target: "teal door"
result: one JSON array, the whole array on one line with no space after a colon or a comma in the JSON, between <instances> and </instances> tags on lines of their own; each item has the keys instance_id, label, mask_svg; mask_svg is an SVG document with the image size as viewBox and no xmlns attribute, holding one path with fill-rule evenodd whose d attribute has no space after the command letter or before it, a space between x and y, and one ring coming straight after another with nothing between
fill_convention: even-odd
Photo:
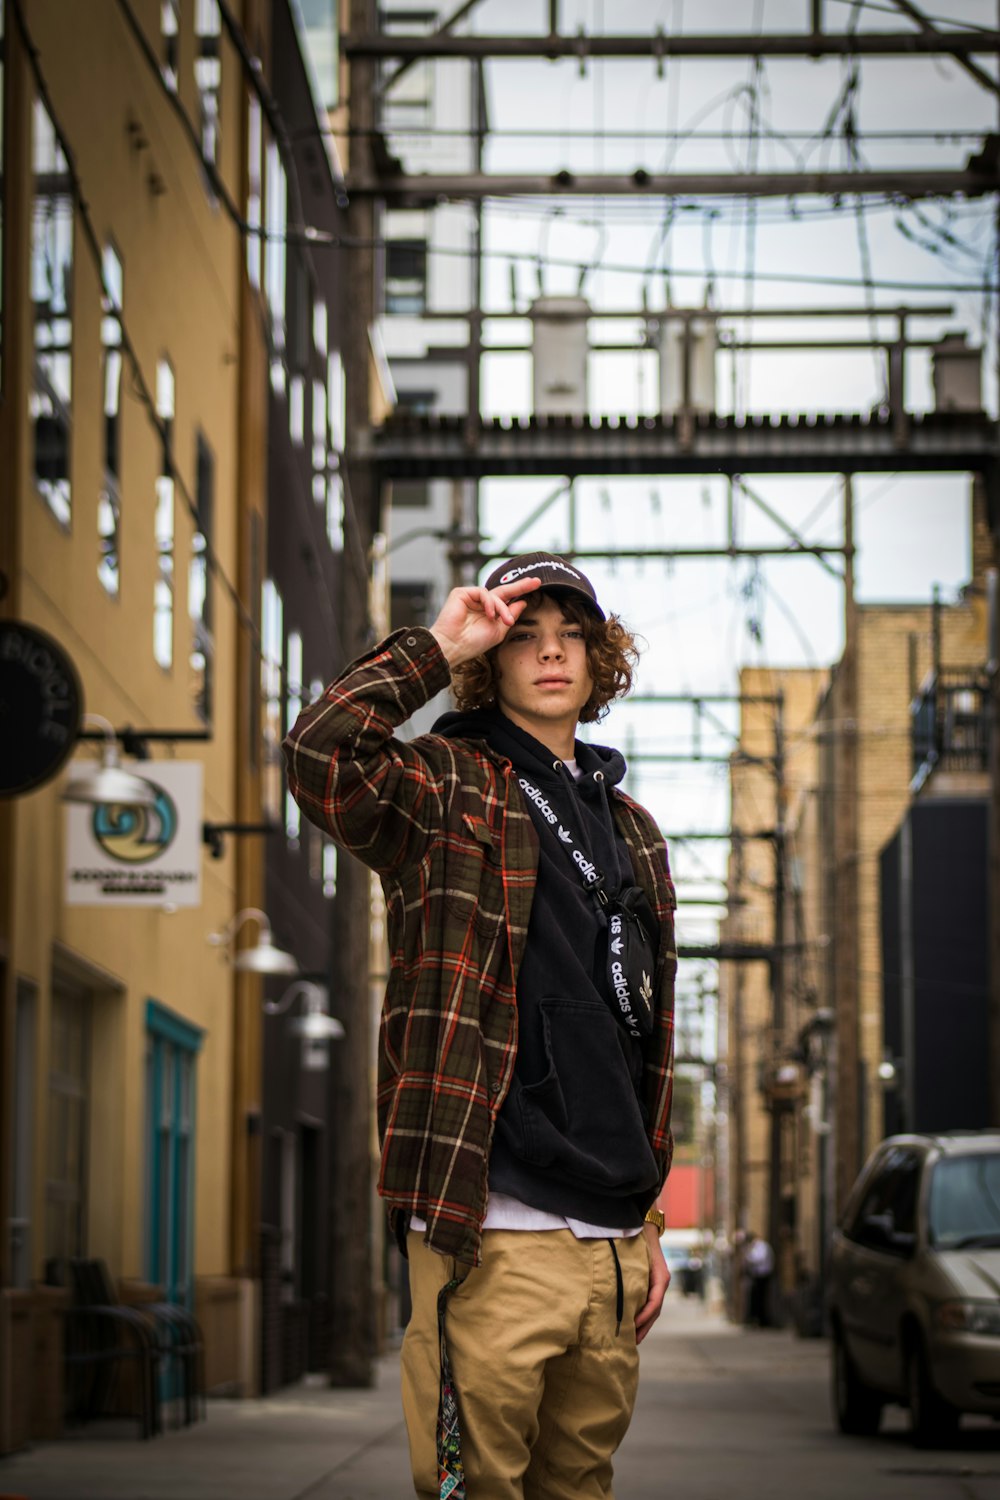
<instances>
[{"instance_id":1,"label":"teal door","mask_svg":"<svg viewBox=\"0 0 1000 1500\"><path fill-rule=\"evenodd\" d=\"M193 1311L194 1297L193 1238L196 1061L203 1037L202 1031L157 1002L147 1001L147 1109L146 1152L147 1178L145 1239L147 1280L164 1288L165 1299Z\"/></svg>"}]
</instances>

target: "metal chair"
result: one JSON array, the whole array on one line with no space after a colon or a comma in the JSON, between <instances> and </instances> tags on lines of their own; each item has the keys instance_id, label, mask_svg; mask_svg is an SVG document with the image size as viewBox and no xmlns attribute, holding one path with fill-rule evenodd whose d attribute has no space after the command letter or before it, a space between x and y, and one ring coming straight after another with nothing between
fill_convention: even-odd
<instances>
[{"instance_id":1,"label":"metal chair","mask_svg":"<svg viewBox=\"0 0 1000 1500\"><path fill-rule=\"evenodd\" d=\"M162 1430L158 1401L158 1382L161 1353L151 1322L137 1311L117 1303L96 1302L86 1269L90 1262L71 1260L68 1265L73 1301L66 1314L65 1362L70 1373L70 1414L81 1422L115 1414L112 1405L122 1367L136 1367L141 1438L148 1439Z\"/></svg>"},{"instance_id":2,"label":"metal chair","mask_svg":"<svg viewBox=\"0 0 1000 1500\"><path fill-rule=\"evenodd\" d=\"M171 1360L176 1360L180 1370L184 1410L184 1425L190 1425L204 1415L205 1382L204 1377L204 1342L200 1327L192 1314L177 1304L159 1301L137 1305L130 1309L148 1321L162 1364L168 1368ZM116 1284L104 1260L95 1259L79 1263L80 1273L94 1302L112 1306L125 1306L120 1301Z\"/></svg>"}]
</instances>

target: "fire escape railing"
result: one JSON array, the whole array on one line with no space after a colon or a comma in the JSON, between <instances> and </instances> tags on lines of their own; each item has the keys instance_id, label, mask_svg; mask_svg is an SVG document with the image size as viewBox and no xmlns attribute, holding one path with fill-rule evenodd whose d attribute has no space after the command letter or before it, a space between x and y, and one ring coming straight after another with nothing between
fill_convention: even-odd
<instances>
[{"instance_id":1,"label":"fire escape railing","mask_svg":"<svg viewBox=\"0 0 1000 1500\"><path fill-rule=\"evenodd\" d=\"M988 685L983 672L968 668L940 668L928 676L911 704L912 792L917 793L933 771L985 773L988 769L989 727L989 706Z\"/></svg>"}]
</instances>

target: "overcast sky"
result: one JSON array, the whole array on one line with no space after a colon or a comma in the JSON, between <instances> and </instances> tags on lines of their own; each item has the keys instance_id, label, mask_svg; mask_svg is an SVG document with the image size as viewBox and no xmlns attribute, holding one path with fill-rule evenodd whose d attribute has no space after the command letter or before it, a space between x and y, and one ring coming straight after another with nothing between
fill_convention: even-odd
<instances>
[{"instance_id":1,"label":"overcast sky","mask_svg":"<svg viewBox=\"0 0 1000 1500\"><path fill-rule=\"evenodd\" d=\"M671 215L663 201L631 196L601 200L496 200L485 212L485 306L494 312L525 311L536 291L575 292L581 264L589 267L582 289L594 308L632 310L674 304L741 310L768 307L948 304L953 312L913 321L912 335L931 339L956 328L987 348L983 380L990 409L996 411L996 300L973 288L996 283L996 198L905 204L822 199L679 202ZM841 60L767 60L759 67L745 59L668 63L662 79L645 60L590 63L582 76L575 62L491 61L485 67L491 128L487 171L780 170L850 167L843 100L849 65ZM638 686L648 692L735 692L741 664L829 666L842 650L842 588L815 560L586 563L604 605L620 611L648 641ZM969 480L966 475L860 476L855 488L859 596L867 600L929 600L934 583L951 599L969 577ZM997 100L951 59L864 60L851 99L862 164L872 167L961 167L998 120ZM609 478L576 484L579 546L724 545L727 496L724 479ZM717 359L718 410L861 412L879 404L884 374L875 355L804 351ZM563 31L804 30L811 9L805 0L562 0ZM727 825L726 768L665 766L640 770L637 789L667 829ZM747 476L754 490L812 540L838 541L842 520L839 480L819 476ZM595 414L656 411L655 355L592 355L589 402ZM497 548L556 485L549 478L485 482L481 525ZM637 707L616 709L601 734L673 750L690 744L690 716ZM489 355L484 364L484 409L490 416L529 412L530 354ZM482 0L466 25L482 33L546 31L549 10L543 0ZM861 7L825 0L828 28L909 29L889 0ZM860 337L871 326L866 319L748 326L759 337ZM999 25L997 0L926 0L939 24ZM567 546L567 505L560 499L517 544L518 548ZM745 496L735 500L740 540L773 545L781 534ZM907 404L916 411L932 406L929 354L914 350L907 365ZM674 851L682 891L703 865L721 875L724 846ZM591 341L632 338L641 325L635 317L623 323L591 323ZM488 342L528 340L527 319L487 324ZM664 131L727 132L728 140L667 140ZM879 140L870 131L933 131L935 139ZM681 922L690 937L708 936L706 918L692 911ZM645 134L645 139L600 136L607 130ZM996 59L977 59L995 77Z\"/></svg>"}]
</instances>

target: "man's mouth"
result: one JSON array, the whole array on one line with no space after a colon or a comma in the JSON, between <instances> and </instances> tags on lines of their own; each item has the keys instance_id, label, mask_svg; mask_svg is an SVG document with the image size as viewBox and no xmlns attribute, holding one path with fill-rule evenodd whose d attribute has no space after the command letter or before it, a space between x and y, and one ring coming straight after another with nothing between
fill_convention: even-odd
<instances>
[{"instance_id":1,"label":"man's mouth","mask_svg":"<svg viewBox=\"0 0 1000 1500\"><path fill-rule=\"evenodd\" d=\"M549 676L536 680L536 685L541 686L549 685L554 686L570 686L570 679L560 676Z\"/></svg>"}]
</instances>

